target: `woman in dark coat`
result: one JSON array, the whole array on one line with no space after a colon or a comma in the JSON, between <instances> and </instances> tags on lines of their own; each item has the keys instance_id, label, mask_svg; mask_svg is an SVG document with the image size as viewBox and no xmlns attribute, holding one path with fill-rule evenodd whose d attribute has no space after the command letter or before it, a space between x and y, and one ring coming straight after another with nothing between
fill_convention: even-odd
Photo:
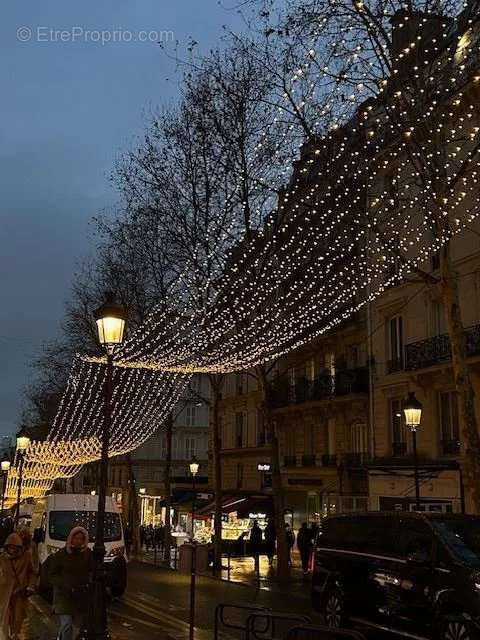
<instances>
[{"instance_id":1,"label":"woman in dark coat","mask_svg":"<svg viewBox=\"0 0 480 640\"><path fill-rule=\"evenodd\" d=\"M85 625L87 612L89 611L90 599L89 593L93 575L93 556L88 546L88 533L83 527L76 527L71 530L65 547L59 551L53 556L49 569L49 580L54 589L53 605L54 613L60 617L60 627L58 640L73 640L74 627L79 628Z\"/></svg>"}]
</instances>

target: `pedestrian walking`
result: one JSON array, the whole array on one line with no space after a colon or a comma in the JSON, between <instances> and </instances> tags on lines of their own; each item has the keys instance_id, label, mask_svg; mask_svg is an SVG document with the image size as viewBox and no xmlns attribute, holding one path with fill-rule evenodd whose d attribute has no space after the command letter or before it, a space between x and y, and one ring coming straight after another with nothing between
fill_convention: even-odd
<instances>
[{"instance_id":1,"label":"pedestrian walking","mask_svg":"<svg viewBox=\"0 0 480 640\"><path fill-rule=\"evenodd\" d=\"M259 577L259 558L262 541L262 531L258 524L257 520L254 520L252 527L250 531L250 539L249 537L251 551L254 557L255 572Z\"/></svg>"},{"instance_id":2,"label":"pedestrian walking","mask_svg":"<svg viewBox=\"0 0 480 640\"><path fill-rule=\"evenodd\" d=\"M292 563L291 555L295 542L295 535L292 530L289 524L285 522L285 532L288 551L288 563L291 567Z\"/></svg>"},{"instance_id":3,"label":"pedestrian walking","mask_svg":"<svg viewBox=\"0 0 480 640\"><path fill-rule=\"evenodd\" d=\"M133 542L133 538L132 529L128 523L125 529L124 536L127 556L130 556L132 546Z\"/></svg>"},{"instance_id":4,"label":"pedestrian walking","mask_svg":"<svg viewBox=\"0 0 480 640\"><path fill-rule=\"evenodd\" d=\"M25 618L28 598L34 591L33 586L35 575L30 552L25 550L20 536L16 533L11 533L4 544L4 550L0 557L0 640L18 640Z\"/></svg>"},{"instance_id":5,"label":"pedestrian walking","mask_svg":"<svg viewBox=\"0 0 480 640\"><path fill-rule=\"evenodd\" d=\"M301 559L302 567L304 575L308 575L310 557L312 548L311 530L308 527L305 521L301 526L297 536L297 547L299 551Z\"/></svg>"},{"instance_id":6,"label":"pedestrian walking","mask_svg":"<svg viewBox=\"0 0 480 640\"><path fill-rule=\"evenodd\" d=\"M156 529L155 533L156 545L158 549L159 549L162 553L164 548L165 534L165 528L163 523L161 523Z\"/></svg>"},{"instance_id":7,"label":"pedestrian walking","mask_svg":"<svg viewBox=\"0 0 480 640\"><path fill-rule=\"evenodd\" d=\"M84 626L90 603L89 596L93 573L93 556L88 546L88 533L83 527L76 527L71 530L64 548L59 551L53 556L49 571L49 579L54 589L53 606L54 613L59 616L60 626L58 640L74 640L74 629L80 629Z\"/></svg>"},{"instance_id":8,"label":"pedestrian walking","mask_svg":"<svg viewBox=\"0 0 480 640\"><path fill-rule=\"evenodd\" d=\"M273 518L269 518L268 522L265 529L265 538L266 550L268 557L270 566L274 565L273 564L273 560L275 555L276 541L276 531L274 522Z\"/></svg>"}]
</instances>

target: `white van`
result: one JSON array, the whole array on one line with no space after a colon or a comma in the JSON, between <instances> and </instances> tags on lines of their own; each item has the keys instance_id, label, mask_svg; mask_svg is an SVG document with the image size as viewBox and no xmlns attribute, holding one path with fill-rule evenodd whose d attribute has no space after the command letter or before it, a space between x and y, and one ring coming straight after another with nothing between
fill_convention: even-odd
<instances>
[{"instance_id":1,"label":"white van","mask_svg":"<svg viewBox=\"0 0 480 640\"><path fill-rule=\"evenodd\" d=\"M33 510L31 528L33 532L34 547L33 552L34 559L40 570L40 589L47 597L51 589L48 583L48 558L57 551L65 546L68 535L72 528L76 526L82 526L88 531L90 540L90 549L95 541L95 537L98 502L98 496L94 496L82 494L53 494L37 500ZM125 591L127 579L125 546L121 516L111 497L106 497L105 527L105 546L106 550L105 563L107 575L107 584L112 594L118 597Z\"/></svg>"}]
</instances>

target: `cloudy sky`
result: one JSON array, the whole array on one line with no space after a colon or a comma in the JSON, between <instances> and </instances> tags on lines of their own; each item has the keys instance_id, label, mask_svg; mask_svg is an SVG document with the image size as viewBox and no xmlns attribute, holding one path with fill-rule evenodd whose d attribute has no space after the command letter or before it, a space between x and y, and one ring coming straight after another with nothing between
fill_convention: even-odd
<instances>
[{"instance_id":1,"label":"cloudy sky","mask_svg":"<svg viewBox=\"0 0 480 640\"><path fill-rule=\"evenodd\" d=\"M0 355L2 377L0 385L0 435L15 431L20 416L23 389L32 376L29 364L44 342L56 336L77 260L90 252L89 221L96 212L113 208L117 198L106 179L115 159L141 132L145 116L157 106L174 100L177 90L175 66L155 43L160 39L172 53L175 39L184 48L192 37L205 52L220 41L224 24L240 29L242 24L233 0L141 0L20 0L5 0L0 9L0 76L2 84L0 103Z\"/></svg>"}]
</instances>

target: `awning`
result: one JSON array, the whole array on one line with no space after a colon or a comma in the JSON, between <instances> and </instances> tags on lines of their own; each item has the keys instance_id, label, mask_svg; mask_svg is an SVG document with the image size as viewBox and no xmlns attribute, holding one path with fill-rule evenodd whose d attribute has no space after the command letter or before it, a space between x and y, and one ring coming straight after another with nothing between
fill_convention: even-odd
<instances>
[{"instance_id":1,"label":"awning","mask_svg":"<svg viewBox=\"0 0 480 640\"><path fill-rule=\"evenodd\" d=\"M273 512L272 497L263 495L253 496L246 496L230 495L222 499L222 513L228 513L237 512L239 518L246 518L251 517L259 519L262 515L266 517L271 516ZM199 515L204 514L213 514L215 506L214 500L203 507L196 510Z\"/></svg>"}]
</instances>

